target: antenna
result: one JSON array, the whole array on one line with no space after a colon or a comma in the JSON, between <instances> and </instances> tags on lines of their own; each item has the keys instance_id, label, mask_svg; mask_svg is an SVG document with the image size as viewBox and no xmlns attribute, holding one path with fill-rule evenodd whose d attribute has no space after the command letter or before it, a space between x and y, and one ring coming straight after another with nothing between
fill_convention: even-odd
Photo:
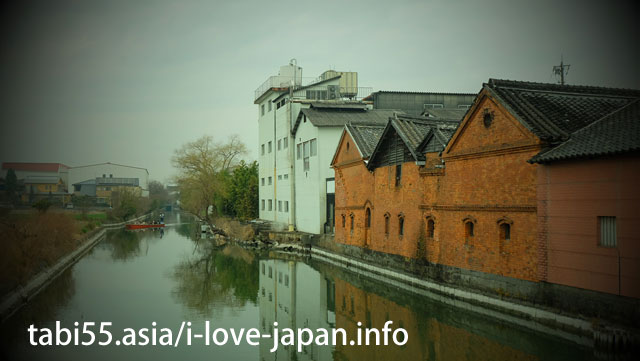
<instances>
[{"instance_id":1,"label":"antenna","mask_svg":"<svg viewBox=\"0 0 640 361\"><path fill-rule=\"evenodd\" d=\"M565 76L566 74L567 76L570 65L568 64L564 64L562 54L561 56L561 60L560 65L553 66L553 73L557 78L558 74L560 76L559 83L562 85L566 84L565 83Z\"/></svg>"}]
</instances>

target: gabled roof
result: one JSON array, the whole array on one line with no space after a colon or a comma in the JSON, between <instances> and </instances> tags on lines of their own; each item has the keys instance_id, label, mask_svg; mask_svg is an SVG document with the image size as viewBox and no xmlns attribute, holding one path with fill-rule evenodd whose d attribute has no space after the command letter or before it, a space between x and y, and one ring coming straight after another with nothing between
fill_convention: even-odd
<instances>
[{"instance_id":1,"label":"gabled roof","mask_svg":"<svg viewBox=\"0 0 640 361\"><path fill-rule=\"evenodd\" d=\"M570 134L588 125L614 111L628 104L640 96L640 90L597 87L551 84L493 79L489 79L488 83L484 84L484 88L489 90L520 122L542 140L553 142L566 140Z\"/></svg>"},{"instance_id":2,"label":"gabled roof","mask_svg":"<svg viewBox=\"0 0 640 361\"><path fill-rule=\"evenodd\" d=\"M438 124L436 127L432 127L430 131L418 147L418 151L421 153L440 152L444 149L455 132L457 128L457 124Z\"/></svg>"},{"instance_id":3,"label":"gabled roof","mask_svg":"<svg viewBox=\"0 0 640 361\"><path fill-rule=\"evenodd\" d=\"M26 176L24 180L24 184L57 184L60 182L60 178L56 176Z\"/></svg>"},{"instance_id":4,"label":"gabled roof","mask_svg":"<svg viewBox=\"0 0 640 361\"><path fill-rule=\"evenodd\" d=\"M385 127L384 124L368 124L348 123L345 127L347 131L351 136L363 159L368 159L375 148L383 133Z\"/></svg>"},{"instance_id":5,"label":"gabled roof","mask_svg":"<svg viewBox=\"0 0 640 361\"><path fill-rule=\"evenodd\" d=\"M534 163L544 163L566 159L607 155L640 150L640 98L622 108L609 114L572 134L568 140L543 153L534 156L529 162Z\"/></svg>"},{"instance_id":6,"label":"gabled roof","mask_svg":"<svg viewBox=\"0 0 640 361\"><path fill-rule=\"evenodd\" d=\"M35 163L13 162L3 162L2 165L2 169L12 169L22 171L29 171L52 172L58 172L60 168L65 168L67 169L71 167L65 165L61 163Z\"/></svg>"},{"instance_id":7,"label":"gabled roof","mask_svg":"<svg viewBox=\"0 0 640 361\"><path fill-rule=\"evenodd\" d=\"M291 133L295 135L304 117L317 127L342 127L350 122L358 123L385 124L388 118L394 114L394 110L367 110L360 105L351 103L344 104L344 107L340 107L340 104L330 107L314 103L308 108L301 109Z\"/></svg>"},{"instance_id":8,"label":"gabled roof","mask_svg":"<svg viewBox=\"0 0 640 361\"><path fill-rule=\"evenodd\" d=\"M104 162L106 163L101 163L88 165L73 167L71 168L80 168L97 166L102 165L112 165L116 166L125 167L143 170L147 172L148 175L148 170L145 168L133 166L131 166L119 164L108 162Z\"/></svg>"},{"instance_id":9,"label":"gabled roof","mask_svg":"<svg viewBox=\"0 0 640 361\"><path fill-rule=\"evenodd\" d=\"M370 170L374 165L373 161L382 150L382 145L385 138L394 132L399 136L406 146L415 161L425 161L425 154L420 149L427 136L431 133L432 129L445 125L448 133L450 127L452 132L460 121L456 120L451 120L404 115L397 115L394 117L390 118L384 130L382 135L370 157L370 161L367 166Z\"/></svg>"}]
</instances>

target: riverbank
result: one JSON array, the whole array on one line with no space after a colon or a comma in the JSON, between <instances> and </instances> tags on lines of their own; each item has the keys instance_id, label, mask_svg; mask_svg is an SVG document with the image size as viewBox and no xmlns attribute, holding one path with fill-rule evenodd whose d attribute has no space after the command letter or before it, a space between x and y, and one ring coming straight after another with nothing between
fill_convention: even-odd
<instances>
[{"instance_id":1,"label":"riverbank","mask_svg":"<svg viewBox=\"0 0 640 361\"><path fill-rule=\"evenodd\" d=\"M537 331L553 335L584 346L620 352L636 349L640 343L640 333L635 319L640 311L637 300L551 284L530 282L422 262L337 244L327 237L312 236L311 247L300 241L309 235L302 234L280 237L273 232L266 237L275 243L267 247L282 253L298 253L332 266L415 293Z\"/></svg>"},{"instance_id":2,"label":"riverbank","mask_svg":"<svg viewBox=\"0 0 640 361\"><path fill-rule=\"evenodd\" d=\"M2 298L0 302L0 322L8 318L36 295L57 277L68 268L74 264L103 238L107 230L121 228L127 224L141 220L150 215L146 214L129 221L109 224L103 224L97 228L89 232L82 238L76 241L80 244L69 253L57 259L54 264L37 273L21 286L6 294Z\"/></svg>"}]
</instances>

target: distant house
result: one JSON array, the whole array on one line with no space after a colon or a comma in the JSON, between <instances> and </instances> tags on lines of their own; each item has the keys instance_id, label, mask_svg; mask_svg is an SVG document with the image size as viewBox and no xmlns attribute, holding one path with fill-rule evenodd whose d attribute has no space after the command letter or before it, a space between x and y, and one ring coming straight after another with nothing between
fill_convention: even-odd
<instances>
[{"instance_id":1,"label":"distant house","mask_svg":"<svg viewBox=\"0 0 640 361\"><path fill-rule=\"evenodd\" d=\"M21 199L22 201L31 203L39 200L43 198L47 198L54 202L66 203L69 197L66 191L65 185L60 177L56 176L28 176L21 181L24 187Z\"/></svg>"},{"instance_id":2,"label":"distant house","mask_svg":"<svg viewBox=\"0 0 640 361\"><path fill-rule=\"evenodd\" d=\"M139 197L142 193L142 189L139 185L139 178L96 178L96 200L97 204L104 204L113 205L114 200L114 196L121 194L126 191L132 192Z\"/></svg>"},{"instance_id":3,"label":"distant house","mask_svg":"<svg viewBox=\"0 0 640 361\"><path fill-rule=\"evenodd\" d=\"M86 195L84 196L95 197L96 195L96 179L90 179L84 181L73 184L73 194L77 196Z\"/></svg>"},{"instance_id":4,"label":"distant house","mask_svg":"<svg viewBox=\"0 0 640 361\"><path fill-rule=\"evenodd\" d=\"M18 180L23 180L29 177L56 177L60 178L65 186L68 184L68 172L70 167L61 163L39 163L17 162L2 162L1 177L5 179L9 169L13 169Z\"/></svg>"},{"instance_id":5,"label":"distant house","mask_svg":"<svg viewBox=\"0 0 640 361\"><path fill-rule=\"evenodd\" d=\"M70 189L69 192L76 193L75 185L79 185L82 189L83 185L81 183L99 178L134 178L138 179L138 185L141 190L140 194L144 197L148 197L149 193L148 185L149 179L149 175L148 170L144 168L118 164L108 162L104 163L83 166L73 167L69 169L69 183L73 185L75 189ZM89 183L84 185L85 186L90 187Z\"/></svg>"}]
</instances>

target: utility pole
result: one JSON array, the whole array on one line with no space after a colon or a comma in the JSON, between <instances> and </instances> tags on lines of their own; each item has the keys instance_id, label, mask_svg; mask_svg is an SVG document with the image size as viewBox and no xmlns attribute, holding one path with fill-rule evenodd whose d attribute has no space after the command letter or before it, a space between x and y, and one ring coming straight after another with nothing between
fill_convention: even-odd
<instances>
[{"instance_id":1,"label":"utility pole","mask_svg":"<svg viewBox=\"0 0 640 361\"><path fill-rule=\"evenodd\" d=\"M562 55L561 57L561 61L560 65L553 66L553 74L557 76L559 75L560 77L560 84L563 85L565 84L565 75L569 73L568 72L570 66L569 64L565 64L564 65Z\"/></svg>"}]
</instances>

